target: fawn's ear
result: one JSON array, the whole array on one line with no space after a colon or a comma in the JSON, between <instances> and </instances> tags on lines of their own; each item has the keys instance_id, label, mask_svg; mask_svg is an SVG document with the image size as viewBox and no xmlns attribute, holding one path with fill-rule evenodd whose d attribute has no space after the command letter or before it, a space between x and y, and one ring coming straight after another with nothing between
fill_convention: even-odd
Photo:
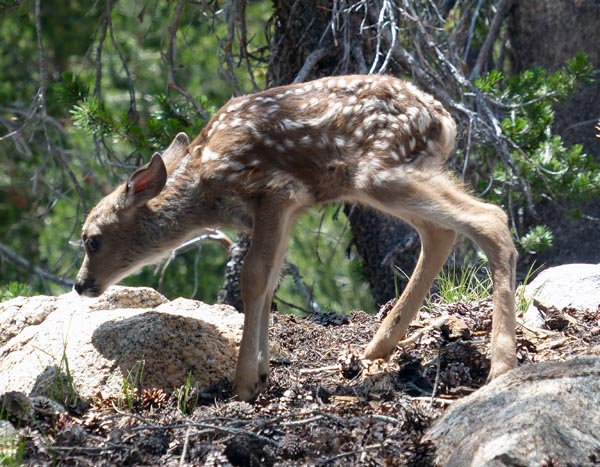
<instances>
[{"instance_id":1,"label":"fawn's ear","mask_svg":"<svg viewBox=\"0 0 600 467\"><path fill-rule=\"evenodd\" d=\"M167 171L162 157L157 153L155 153L149 163L136 170L129 178L126 184L125 193L125 207L140 206L156 196L161 192L165 185L167 180Z\"/></svg>"},{"instance_id":2,"label":"fawn's ear","mask_svg":"<svg viewBox=\"0 0 600 467\"><path fill-rule=\"evenodd\" d=\"M172 162L176 162L180 157L184 156L186 152L189 145L189 138L186 133L180 131L176 136L167 149L163 152L162 157L163 161L166 166L170 166Z\"/></svg>"}]
</instances>

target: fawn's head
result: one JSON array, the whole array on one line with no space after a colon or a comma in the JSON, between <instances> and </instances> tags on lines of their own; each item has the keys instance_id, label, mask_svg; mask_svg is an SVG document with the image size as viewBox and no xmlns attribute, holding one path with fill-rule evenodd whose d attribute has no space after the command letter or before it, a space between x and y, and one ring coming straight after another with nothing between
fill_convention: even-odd
<instances>
[{"instance_id":1,"label":"fawn's head","mask_svg":"<svg viewBox=\"0 0 600 467\"><path fill-rule=\"evenodd\" d=\"M85 258L77 276L74 288L79 294L93 297L102 294L107 287L119 281L142 265L153 262L170 250L173 246L162 241L160 233L149 219L152 219L152 208L147 203L163 191L168 179L167 165L184 154L189 143L186 134L179 134L162 156L155 152L150 162L134 172L125 183L121 185L99 202L88 215L82 229L82 240L85 250Z\"/></svg>"}]
</instances>

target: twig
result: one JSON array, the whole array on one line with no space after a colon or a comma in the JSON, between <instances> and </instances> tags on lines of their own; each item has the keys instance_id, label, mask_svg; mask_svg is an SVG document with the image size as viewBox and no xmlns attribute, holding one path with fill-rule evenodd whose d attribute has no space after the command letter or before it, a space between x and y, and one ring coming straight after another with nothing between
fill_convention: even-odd
<instances>
[{"instance_id":1,"label":"twig","mask_svg":"<svg viewBox=\"0 0 600 467\"><path fill-rule=\"evenodd\" d=\"M354 450L356 451L351 451L343 452L335 456L332 456L318 462L318 465L325 465L330 464L339 459L356 455L371 451L376 450L383 448L385 443L375 443L377 444L368 445L360 449Z\"/></svg>"},{"instance_id":2,"label":"twig","mask_svg":"<svg viewBox=\"0 0 600 467\"><path fill-rule=\"evenodd\" d=\"M394 7L390 5L388 0L383 0L383 5L379 11L376 23L377 31L375 58L368 74L377 73L383 73L387 67L390 58L397 42L397 27L394 14ZM388 49L383 63L379 69L377 68L381 54L381 45L382 33L384 26L384 20L387 14L390 18L390 26L386 30Z\"/></svg>"},{"instance_id":3,"label":"twig","mask_svg":"<svg viewBox=\"0 0 600 467\"><path fill-rule=\"evenodd\" d=\"M296 287L300 293L305 299L307 303L310 308L310 313L321 313L322 309L318 303L314 301L312 292L309 292L303 282L298 268L295 264L291 263L286 264L285 272L290 274L293 280Z\"/></svg>"},{"instance_id":4,"label":"twig","mask_svg":"<svg viewBox=\"0 0 600 467\"><path fill-rule=\"evenodd\" d=\"M475 29L478 17L484 0L479 0L473 12L469 28L467 35L467 42L463 56L463 61L466 63L468 59L472 39L475 33Z\"/></svg>"},{"instance_id":5,"label":"twig","mask_svg":"<svg viewBox=\"0 0 600 467\"><path fill-rule=\"evenodd\" d=\"M438 351L436 366L436 373L433 387L429 405L430 409L432 407L435 399L435 395L437 392L438 386L439 386L441 370L441 354L442 350L441 345Z\"/></svg>"},{"instance_id":6,"label":"twig","mask_svg":"<svg viewBox=\"0 0 600 467\"><path fill-rule=\"evenodd\" d=\"M130 103L129 114L131 119L135 120L137 116L136 100L135 93L135 89L133 79L128 67L127 62L115 38L112 23L111 21L109 24L109 29L111 41L118 55L124 70L127 79L129 95L130 95Z\"/></svg>"},{"instance_id":7,"label":"twig","mask_svg":"<svg viewBox=\"0 0 600 467\"><path fill-rule=\"evenodd\" d=\"M250 55L248 51L248 47L249 41L247 36L246 13L246 0L240 0L240 7L238 17L239 21L240 43L239 47L240 51L240 55L246 64L247 73L251 80L254 91L258 91L259 87L255 79L254 72L250 58Z\"/></svg>"},{"instance_id":8,"label":"twig","mask_svg":"<svg viewBox=\"0 0 600 467\"><path fill-rule=\"evenodd\" d=\"M311 417L298 420L290 421L285 421L281 423L281 426L287 427L296 426L301 426L306 425L310 423L319 421L325 419L329 419L329 417L326 417L322 415L318 415Z\"/></svg>"},{"instance_id":9,"label":"twig","mask_svg":"<svg viewBox=\"0 0 600 467\"><path fill-rule=\"evenodd\" d=\"M194 238L184 243L173 250L171 252L169 256L165 262L155 270L154 274L157 274L160 270L160 277L158 286L159 290L162 290L163 283L165 272L177 255L194 245L200 246L207 241L213 241L222 245L225 249L229 250L233 244L233 242L226 234L219 230L213 229L208 229L205 233Z\"/></svg>"},{"instance_id":10,"label":"twig","mask_svg":"<svg viewBox=\"0 0 600 467\"><path fill-rule=\"evenodd\" d=\"M266 437L245 429L231 427L221 426L206 423L198 422L190 422L190 425L198 428L207 429L213 430L218 432L222 432L235 435L244 435L253 437L274 446L278 446L277 442L270 438Z\"/></svg>"},{"instance_id":11,"label":"twig","mask_svg":"<svg viewBox=\"0 0 600 467\"><path fill-rule=\"evenodd\" d=\"M464 76L440 49L423 25L418 19L419 15L414 11L412 3L404 0L403 4L406 11L406 17L412 22L440 63L444 66L461 90L466 90L474 97L479 108L479 112L475 112L462 103L456 101L442 87L434 85L434 78L429 69L425 70L415 58L397 42L393 50L394 58L400 62L403 67L412 71L415 76L430 89L433 94L448 107L461 112L478 123L478 129L482 130L485 137L489 138L496 147L500 155L517 179L525 197L528 210L535 216L536 212L530 187L527 181L520 172L510 153L509 148L518 151L524 156L523 150L515 143L503 134L498 120L490 108L483 95L468 78ZM383 37L389 46L393 41L388 31L383 30ZM380 13L375 9L371 11L372 21L377 21Z\"/></svg>"},{"instance_id":12,"label":"twig","mask_svg":"<svg viewBox=\"0 0 600 467\"><path fill-rule=\"evenodd\" d=\"M427 326L416 331L409 337L403 340L398 343L398 347L404 347L413 344L419 340L422 336L433 329L438 328L445 324L449 319L447 315L440 318L433 323Z\"/></svg>"},{"instance_id":13,"label":"twig","mask_svg":"<svg viewBox=\"0 0 600 467\"><path fill-rule=\"evenodd\" d=\"M46 60L45 55L45 50L43 44L41 21L41 9L40 0L36 0L35 7L35 20L37 43L39 58L39 65L40 81L38 95L38 101L37 106L39 106L38 110L41 114L41 119L44 130L44 134L46 139L47 149L50 152L50 139L48 133L46 118L47 113L46 104L46 92L48 77Z\"/></svg>"},{"instance_id":14,"label":"twig","mask_svg":"<svg viewBox=\"0 0 600 467\"><path fill-rule=\"evenodd\" d=\"M311 310L299 306L295 304L282 299L276 294L274 296L274 301L276 301L288 307L302 312L306 314L311 314Z\"/></svg>"},{"instance_id":15,"label":"twig","mask_svg":"<svg viewBox=\"0 0 600 467\"><path fill-rule=\"evenodd\" d=\"M244 0L232 0L228 2L228 7L224 10L227 22L227 34L220 44L220 48L222 48L224 52L224 60L221 64L220 70L229 84L232 86L236 95L241 95L242 92L234 72L235 65L233 57L233 45L235 37L236 23L236 17L238 2Z\"/></svg>"},{"instance_id":16,"label":"twig","mask_svg":"<svg viewBox=\"0 0 600 467\"><path fill-rule=\"evenodd\" d=\"M411 396L411 400L422 401L427 402L431 405L432 402L438 403L444 405L449 405L455 402L455 399L449 399L440 397L428 396Z\"/></svg>"},{"instance_id":17,"label":"twig","mask_svg":"<svg viewBox=\"0 0 600 467\"><path fill-rule=\"evenodd\" d=\"M106 8L99 23L99 29L100 35L96 49L95 63L96 69L96 80L94 90L94 96L99 100L101 100L101 85L103 72L102 71L102 53L107 31L111 18L112 9L117 0L108 0L106 3Z\"/></svg>"},{"instance_id":18,"label":"twig","mask_svg":"<svg viewBox=\"0 0 600 467\"><path fill-rule=\"evenodd\" d=\"M189 437L191 429L191 425L188 425L185 435L184 440L184 442L180 459L179 466L179 467L183 467L185 463L185 458L187 454L187 451L189 443Z\"/></svg>"},{"instance_id":19,"label":"twig","mask_svg":"<svg viewBox=\"0 0 600 467\"><path fill-rule=\"evenodd\" d=\"M359 421L372 420L382 422L395 424L397 425L402 424L402 421L398 419L393 417L375 413L369 414L362 416L353 417L349 420L351 424Z\"/></svg>"},{"instance_id":20,"label":"twig","mask_svg":"<svg viewBox=\"0 0 600 467\"><path fill-rule=\"evenodd\" d=\"M316 368L301 369L299 372L300 375L304 375L317 373L334 372L339 371L342 367L338 364L334 365Z\"/></svg>"}]
</instances>

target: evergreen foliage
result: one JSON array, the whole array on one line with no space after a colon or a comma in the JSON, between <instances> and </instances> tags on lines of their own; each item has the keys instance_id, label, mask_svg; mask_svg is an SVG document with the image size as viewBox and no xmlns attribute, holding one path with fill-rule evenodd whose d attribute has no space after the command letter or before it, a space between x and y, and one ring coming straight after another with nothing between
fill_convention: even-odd
<instances>
[{"instance_id":1,"label":"evergreen foliage","mask_svg":"<svg viewBox=\"0 0 600 467\"><path fill-rule=\"evenodd\" d=\"M560 136L553 134L554 114L553 105L567 98L579 85L592 83L594 79L593 67L584 54L580 54L565 63L564 68L551 74L540 68L534 68L517 75L508 76L495 69L475 81L476 86L483 92L494 97L502 115L500 125L503 132L514 144L511 155L519 174L528 182L530 193L520 189L514 170L501 161L497 161L491 149L482 148L481 154L493 177L493 188L487 191L490 181L482 178L478 181L477 190L486 193L487 198L500 205L526 206L528 195L535 205L545 198L558 202L572 202L581 203L600 195L600 168L591 156L583 153L581 144L566 148ZM518 240L523 251L532 254L548 250L552 247L553 234L545 225L533 225Z\"/></svg>"}]
</instances>

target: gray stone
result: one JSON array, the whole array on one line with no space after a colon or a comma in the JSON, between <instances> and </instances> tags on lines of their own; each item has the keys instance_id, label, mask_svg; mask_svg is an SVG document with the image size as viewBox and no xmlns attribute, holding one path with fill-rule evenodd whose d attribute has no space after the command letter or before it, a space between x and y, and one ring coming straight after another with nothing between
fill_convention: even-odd
<instances>
[{"instance_id":1,"label":"gray stone","mask_svg":"<svg viewBox=\"0 0 600 467\"><path fill-rule=\"evenodd\" d=\"M534 327L541 327L545 319L534 303L534 299L549 307L553 306L560 310L569 306L580 308L597 309L600 305L600 264L567 264L544 270L530 283L525 287L524 296L529 305L524 317L525 324Z\"/></svg>"},{"instance_id":2,"label":"gray stone","mask_svg":"<svg viewBox=\"0 0 600 467\"><path fill-rule=\"evenodd\" d=\"M194 300L180 299L170 302L153 289L141 288L112 287L98 299L83 298L72 292L58 297L22 297L0 304L0 394L9 391L21 391L31 396L38 395L52 397L64 390L74 390L78 396L88 399L101 392L103 396L122 396L122 385L125 378L142 388L159 388L169 391L184 384L191 373L193 383L201 387L208 387L225 379L232 380L244 316L232 308L224 305L211 306Z\"/></svg>"},{"instance_id":3,"label":"gray stone","mask_svg":"<svg viewBox=\"0 0 600 467\"><path fill-rule=\"evenodd\" d=\"M522 466L533 467L549 465L552 459L559 465L591 466L595 455L600 462L600 356L578 358L564 362L530 364L512 371L496 379L473 394L453 404L437 422L427 431L426 438L436 445L437 465L448 467L487 466Z\"/></svg>"},{"instance_id":4,"label":"gray stone","mask_svg":"<svg viewBox=\"0 0 600 467\"><path fill-rule=\"evenodd\" d=\"M11 422L7 420L0 420L0 460L3 454L6 455L6 451L14 448L15 441L17 437L17 431Z\"/></svg>"}]
</instances>

